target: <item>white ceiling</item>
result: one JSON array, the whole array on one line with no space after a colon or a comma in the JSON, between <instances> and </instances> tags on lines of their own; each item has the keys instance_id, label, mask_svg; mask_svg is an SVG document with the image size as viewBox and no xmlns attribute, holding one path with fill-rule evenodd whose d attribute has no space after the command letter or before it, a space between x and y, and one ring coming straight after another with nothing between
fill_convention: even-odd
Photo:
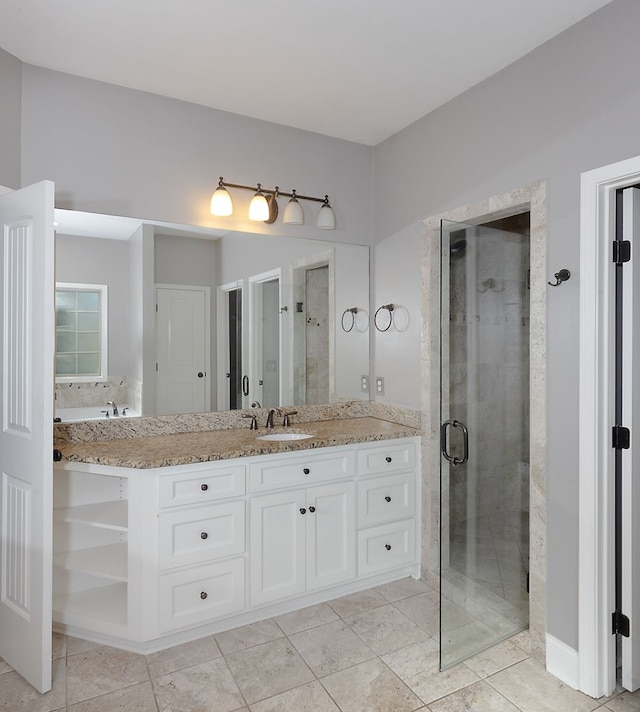
<instances>
[{"instance_id":1,"label":"white ceiling","mask_svg":"<svg viewBox=\"0 0 640 712\"><path fill-rule=\"evenodd\" d=\"M215 108L370 145L379 143L603 6L612 0L349 0L224 0L1 0L0 46L26 63L146 91Z\"/></svg>"}]
</instances>

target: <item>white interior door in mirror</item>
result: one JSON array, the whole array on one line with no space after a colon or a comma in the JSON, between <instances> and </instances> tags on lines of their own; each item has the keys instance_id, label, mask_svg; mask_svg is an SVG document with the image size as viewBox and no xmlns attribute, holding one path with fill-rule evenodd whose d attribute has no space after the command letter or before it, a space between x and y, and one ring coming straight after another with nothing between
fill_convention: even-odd
<instances>
[{"instance_id":1,"label":"white interior door in mirror","mask_svg":"<svg viewBox=\"0 0 640 712\"><path fill-rule=\"evenodd\" d=\"M208 411L210 407L210 392L208 375L210 371L209 356L209 312L210 295L208 287L158 285L156 289L157 387L157 407L155 412L159 415Z\"/></svg>"}]
</instances>

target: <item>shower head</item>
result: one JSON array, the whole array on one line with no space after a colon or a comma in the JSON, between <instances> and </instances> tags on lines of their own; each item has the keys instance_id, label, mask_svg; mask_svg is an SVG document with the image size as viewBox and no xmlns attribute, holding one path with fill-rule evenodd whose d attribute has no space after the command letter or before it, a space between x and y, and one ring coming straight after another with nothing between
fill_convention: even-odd
<instances>
[{"instance_id":1,"label":"shower head","mask_svg":"<svg viewBox=\"0 0 640 712\"><path fill-rule=\"evenodd\" d=\"M466 248L466 239L463 238L451 243L450 246L450 256L452 257L463 254Z\"/></svg>"}]
</instances>

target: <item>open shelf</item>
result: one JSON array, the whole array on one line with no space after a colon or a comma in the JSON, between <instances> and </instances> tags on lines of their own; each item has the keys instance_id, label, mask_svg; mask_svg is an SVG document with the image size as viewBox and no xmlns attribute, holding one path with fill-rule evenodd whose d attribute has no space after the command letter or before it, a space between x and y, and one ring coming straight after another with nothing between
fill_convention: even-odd
<instances>
[{"instance_id":1,"label":"open shelf","mask_svg":"<svg viewBox=\"0 0 640 712\"><path fill-rule=\"evenodd\" d=\"M53 612L54 620L63 623L72 623L77 618L85 618L98 619L103 623L127 626L127 583L117 583L73 593L68 593L54 597L53 604Z\"/></svg>"},{"instance_id":2,"label":"open shelf","mask_svg":"<svg viewBox=\"0 0 640 712\"><path fill-rule=\"evenodd\" d=\"M121 531L128 531L128 500L122 500L112 501L81 505L54 510L54 516L57 520L72 523L78 523L99 528Z\"/></svg>"},{"instance_id":3,"label":"open shelf","mask_svg":"<svg viewBox=\"0 0 640 712\"><path fill-rule=\"evenodd\" d=\"M126 582L128 577L127 548L127 542L119 543L56 554L53 560L54 564L68 570L77 570L97 575L112 580Z\"/></svg>"}]
</instances>

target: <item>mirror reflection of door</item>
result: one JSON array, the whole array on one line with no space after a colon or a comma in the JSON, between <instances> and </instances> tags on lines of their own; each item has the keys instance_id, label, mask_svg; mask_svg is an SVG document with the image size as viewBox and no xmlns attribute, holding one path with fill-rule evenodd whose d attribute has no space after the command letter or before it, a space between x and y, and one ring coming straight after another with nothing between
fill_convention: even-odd
<instances>
[{"instance_id":1,"label":"mirror reflection of door","mask_svg":"<svg viewBox=\"0 0 640 712\"><path fill-rule=\"evenodd\" d=\"M207 411L210 407L209 374L210 369L208 352L209 336L209 289L205 287L175 286L163 285L156 288L157 390L157 406L156 411L157 415Z\"/></svg>"},{"instance_id":2,"label":"mirror reflection of door","mask_svg":"<svg viewBox=\"0 0 640 712\"><path fill-rule=\"evenodd\" d=\"M245 364L245 375L248 375L248 395L244 397L244 407L248 407L256 401L266 408L276 407L282 404L280 371L281 357L281 344L282 332L280 327L281 311L281 294L280 269L253 276L249 280L250 298L249 321L249 362Z\"/></svg>"}]
</instances>

